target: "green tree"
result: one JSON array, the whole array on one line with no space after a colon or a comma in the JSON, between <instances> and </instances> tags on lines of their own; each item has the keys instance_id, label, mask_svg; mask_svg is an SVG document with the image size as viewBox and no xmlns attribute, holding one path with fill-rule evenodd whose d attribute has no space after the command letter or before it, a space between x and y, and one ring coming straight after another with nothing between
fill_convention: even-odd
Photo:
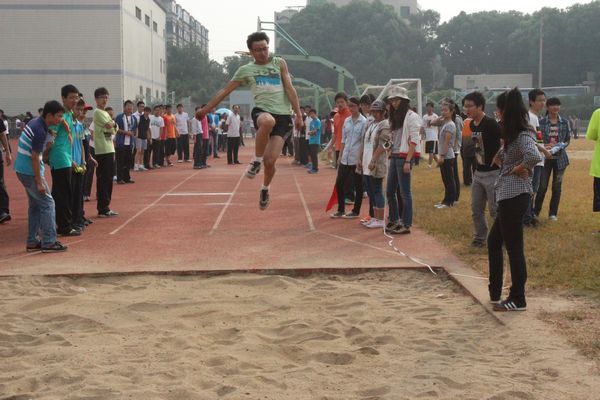
<instances>
[{"instance_id":1,"label":"green tree","mask_svg":"<svg viewBox=\"0 0 600 400\"><path fill-rule=\"evenodd\" d=\"M200 47L191 45L181 48L172 45L168 45L167 52L167 83L168 91L175 91L178 98L191 96L194 103L200 104L206 102L215 95L218 90L226 83L227 78L222 65L213 60L210 60L207 54L202 51Z\"/></svg>"}]
</instances>

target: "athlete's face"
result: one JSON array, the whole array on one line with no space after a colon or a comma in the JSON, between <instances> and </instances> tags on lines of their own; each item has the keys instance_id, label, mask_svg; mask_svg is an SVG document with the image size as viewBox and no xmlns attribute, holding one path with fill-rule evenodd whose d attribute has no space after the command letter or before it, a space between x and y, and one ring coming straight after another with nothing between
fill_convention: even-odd
<instances>
[{"instance_id":1,"label":"athlete's face","mask_svg":"<svg viewBox=\"0 0 600 400\"><path fill-rule=\"evenodd\" d=\"M269 46L266 40L257 41L252 43L250 50L250 52L254 58L256 62L260 64L267 63L269 58Z\"/></svg>"}]
</instances>

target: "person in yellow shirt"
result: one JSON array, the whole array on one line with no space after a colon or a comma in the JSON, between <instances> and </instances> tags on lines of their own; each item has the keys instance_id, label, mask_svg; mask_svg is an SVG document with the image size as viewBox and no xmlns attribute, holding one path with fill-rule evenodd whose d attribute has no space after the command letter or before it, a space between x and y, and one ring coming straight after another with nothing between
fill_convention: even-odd
<instances>
[{"instance_id":1,"label":"person in yellow shirt","mask_svg":"<svg viewBox=\"0 0 600 400\"><path fill-rule=\"evenodd\" d=\"M600 212L600 109L597 109L593 114L589 123L586 138L596 142L590 169L590 174L594 179L594 187L593 210L595 212ZM594 233L600 236L600 230Z\"/></svg>"}]
</instances>

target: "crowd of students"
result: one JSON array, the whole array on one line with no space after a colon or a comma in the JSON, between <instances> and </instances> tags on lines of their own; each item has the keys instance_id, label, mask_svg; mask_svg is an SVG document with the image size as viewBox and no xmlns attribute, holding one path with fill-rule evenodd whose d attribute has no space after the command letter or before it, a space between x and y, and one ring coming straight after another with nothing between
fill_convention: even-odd
<instances>
[{"instance_id":1,"label":"crowd of students","mask_svg":"<svg viewBox=\"0 0 600 400\"><path fill-rule=\"evenodd\" d=\"M177 163L193 162L194 169L208 168L207 157L212 153L218 159L219 137L227 136L228 164L239 164L238 151L243 130L238 106L234 106L232 112L221 118L213 111L201 120L190 119L180 103L173 114L171 105L155 105L152 109L140 101L135 112L133 101L124 101L122 112L116 114L108 105L109 93L106 88L99 88L94 91L95 108L88 104L75 86L66 84L61 90L62 103L50 100L39 111L39 117L29 119L20 132L17 148L13 155L8 141L6 124L0 124L0 143L5 152L0 152L0 223L10 222L9 198L4 181L4 163L8 166L14 163L14 169L27 194L29 203L28 214L29 225L26 251L60 252L68 249L56 237L80 236L93 221L85 216L84 202L91 200L92 185L96 176L97 214L99 218L117 217L119 213L110 207L114 183L123 185L135 183L130 171L140 172L172 166L177 153ZM45 178L45 165L49 166L52 179L51 189ZM194 143L192 158L190 160L190 134ZM91 124L87 123L89 110L94 110Z\"/></svg>"}]
</instances>

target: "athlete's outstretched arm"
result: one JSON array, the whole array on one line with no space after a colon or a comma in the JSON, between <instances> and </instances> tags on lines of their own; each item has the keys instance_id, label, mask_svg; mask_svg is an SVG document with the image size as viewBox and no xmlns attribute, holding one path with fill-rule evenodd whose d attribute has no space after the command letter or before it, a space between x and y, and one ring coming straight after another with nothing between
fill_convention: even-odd
<instances>
[{"instance_id":1,"label":"athlete's outstretched arm","mask_svg":"<svg viewBox=\"0 0 600 400\"><path fill-rule=\"evenodd\" d=\"M199 110L196 114L196 119L200 120L209 113L212 108L215 107L223 101L223 99L240 86L241 82L237 81L231 81L222 89L209 101L207 105Z\"/></svg>"},{"instance_id":2,"label":"athlete's outstretched arm","mask_svg":"<svg viewBox=\"0 0 600 400\"><path fill-rule=\"evenodd\" d=\"M300 129L304 123L300 109L299 100L295 89L291 81L291 80L287 64L284 59L281 59L281 68L280 70L283 84L286 95L292 106L293 110L295 114L295 124L297 129Z\"/></svg>"}]
</instances>

